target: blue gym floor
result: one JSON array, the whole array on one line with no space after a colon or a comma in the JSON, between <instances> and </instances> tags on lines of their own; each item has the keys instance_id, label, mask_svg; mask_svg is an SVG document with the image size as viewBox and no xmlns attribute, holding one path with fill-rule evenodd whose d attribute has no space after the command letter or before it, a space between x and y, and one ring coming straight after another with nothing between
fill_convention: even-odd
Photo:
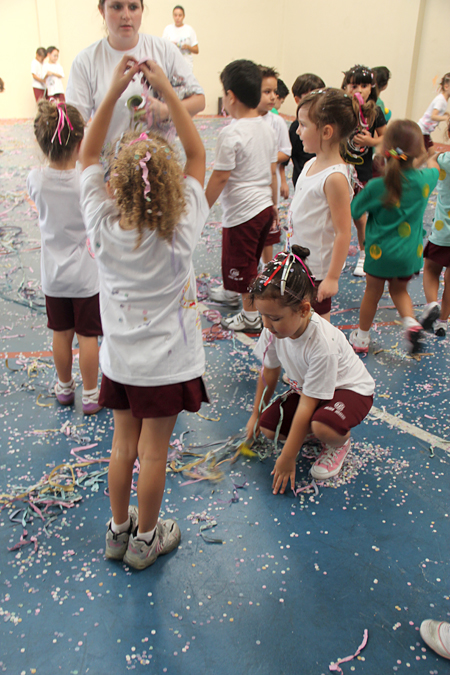
<instances>
[{"instance_id":1,"label":"blue gym floor","mask_svg":"<svg viewBox=\"0 0 450 675\"><path fill-rule=\"evenodd\" d=\"M114 423L109 410L87 419L81 414L81 385L73 409L60 407L51 394L55 376L39 278L39 233L35 211L27 200L25 184L28 171L40 163L29 120L0 124L0 309L1 390L0 513L0 673L21 674L107 675L132 671L176 675L256 675L325 675L334 661L355 654L367 629L369 641L354 660L339 665L345 674L447 674L449 664L424 646L417 629L424 618L450 619L450 554L449 491L450 465L449 339L427 335L425 353L414 359L406 355L397 314L388 295L384 297L372 332L373 344L365 363L377 382L373 412L353 433L353 448L341 476L314 490L307 475L312 458L300 457L297 474L299 493L273 496L271 490L272 456L244 457L218 465L224 479L213 482L214 468L206 461L184 472L168 469L163 513L178 520L182 533L181 547L141 573L103 558L106 523L110 516L106 471ZM205 378L212 403L197 414L181 413L176 426L170 464L176 470L200 458L180 454L189 451L203 456L214 450L218 460L232 458L225 443L243 429L251 411L258 365L252 353L253 339L223 337L205 316L207 368ZM201 309L225 310L204 303L206 285L220 277L220 207L214 207L195 256ZM365 283L350 273L356 261L356 240L354 236L331 320L346 331L356 324ZM218 130L225 122L220 118L203 118L196 121L207 148L210 170ZM412 296L418 312L424 300L421 276L411 282ZM425 217L429 230L435 199L433 194ZM76 355L75 376L80 382Z\"/></svg>"}]
</instances>

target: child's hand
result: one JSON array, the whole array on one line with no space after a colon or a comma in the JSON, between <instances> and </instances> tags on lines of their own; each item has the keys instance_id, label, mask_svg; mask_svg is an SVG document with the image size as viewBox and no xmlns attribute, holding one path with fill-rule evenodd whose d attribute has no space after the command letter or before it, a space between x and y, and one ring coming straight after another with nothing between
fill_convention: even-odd
<instances>
[{"instance_id":1,"label":"child's hand","mask_svg":"<svg viewBox=\"0 0 450 675\"><path fill-rule=\"evenodd\" d=\"M255 423L256 425L258 419L258 415L254 413L250 418L247 423L246 426L246 440L252 439L255 432L255 436L258 436L260 432L259 425L258 425L255 430Z\"/></svg>"},{"instance_id":2,"label":"child's hand","mask_svg":"<svg viewBox=\"0 0 450 675\"><path fill-rule=\"evenodd\" d=\"M338 281L333 279L329 279L326 277L320 284L317 293L317 300L319 303L328 298L332 297L336 295L338 291Z\"/></svg>"},{"instance_id":3,"label":"child's hand","mask_svg":"<svg viewBox=\"0 0 450 675\"><path fill-rule=\"evenodd\" d=\"M164 91L172 88L168 79L161 67L154 61L149 60L145 63L140 63L140 68L145 78L153 89L158 92L164 94Z\"/></svg>"},{"instance_id":4,"label":"child's hand","mask_svg":"<svg viewBox=\"0 0 450 675\"><path fill-rule=\"evenodd\" d=\"M295 487L296 456L292 459L284 457L282 453L277 460L274 468L271 473L274 477L272 486L273 490L273 494L277 494L279 492L283 495L290 479L291 489L294 491Z\"/></svg>"},{"instance_id":5,"label":"child's hand","mask_svg":"<svg viewBox=\"0 0 450 675\"><path fill-rule=\"evenodd\" d=\"M127 88L131 81L138 72L139 70L139 66L137 61L132 55L124 55L114 70L112 80L110 85L109 92L114 98L118 99Z\"/></svg>"},{"instance_id":6,"label":"child's hand","mask_svg":"<svg viewBox=\"0 0 450 675\"><path fill-rule=\"evenodd\" d=\"M289 196L289 187L286 180L282 180L280 186L280 194L282 198L287 199Z\"/></svg>"}]
</instances>

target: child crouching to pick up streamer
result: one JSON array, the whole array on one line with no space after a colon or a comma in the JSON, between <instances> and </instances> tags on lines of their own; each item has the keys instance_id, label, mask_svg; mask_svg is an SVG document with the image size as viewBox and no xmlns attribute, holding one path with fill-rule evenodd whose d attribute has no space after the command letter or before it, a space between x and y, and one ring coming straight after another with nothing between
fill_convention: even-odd
<instances>
[{"instance_id":1,"label":"child crouching to pick up streamer","mask_svg":"<svg viewBox=\"0 0 450 675\"><path fill-rule=\"evenodd\" d=\"M195 412L207 398L202 378L205 361L196 297L196 282L191 258L209 211L203 189L205 170L205 151L195 126L160 67L152 61L140 65L130 56L124 56L116 68L110 87L93 120L82 148L82 206L87 229L98 261L104 338L100 354L103 375L100 398L103 405L114 410L114 432L108 478L112 515L106 535L106 557L120 560L139 570L154 563L158 556L172 551L180 543L180 529L175 521L158 519L164 491L168 447L177 416L183 409ZM116 144L111 167L109 188L105 185L99 159L116 102L140 69L151 86L163 96L186 154L184 177L173 150L163 139L135 133L122 137ZM133 468L138 457L140 464L137 492L139 509L129 505Z\"/></svg>"},{"instance_id":2,"label":"child crouching to pick up streamer","mask_svg":"<svg viewBox=\"0 0 450 675\"><path fill-rule=\"evenodd\" d=\"M53 355L58 381L55 386L55 395L61 405L70 405L74 403L76 386L72 376L72 344L75 333L79 344L79 364L83 383L82 408L85 415L95 414L100 411L98 385L98 336L102 335L99 302L99 286L97 266L87 244L86 232L80 206L80 172L77 168L80 147L84 134L84 121L78 110L73 106L41 100L34 123L34 132L40 148L48 159L48 166L30 171L27 181L27 190L38 211L41 240L41 282L46 301L47 325L53 332Z\"/></svg>"},{"instance_id":3,"label":"child crouching to pick up streamer","mask_svg":"<svg viewBox=\"0 0 450 675\"><path fill-rule=\"evenodd\" d=\"M311 432L322 444L322 451L310 471L315 480L325 480L338 474L350 449L350 430L364 419L372 406L374 387L374 381L359 358L355 355L342 332L311 310L316 291L312 275L305 263L309 250L294 244L290 253L284 252L278 254L255 280L251 288L251 299L262 317L264 327L254 352L263 361L252 415L247 424L248 439L260 431L271 440L278 433L286 442L273 470L273 494L284 493L289 482L294 491L297 454ZM277 385L281 367L286 371L291 388L289 392L269 403Z\"/></svg>"}]
</instances>

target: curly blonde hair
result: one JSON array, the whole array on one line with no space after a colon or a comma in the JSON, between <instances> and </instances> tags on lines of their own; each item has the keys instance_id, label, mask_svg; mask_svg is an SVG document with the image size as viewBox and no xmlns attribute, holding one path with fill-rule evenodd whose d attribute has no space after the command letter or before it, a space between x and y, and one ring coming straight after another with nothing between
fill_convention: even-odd
<instances>
[{"instance_id":1,"label":"curly blonde hair","mask_svg":"<svg viewBox=\"0 0 450 675\"><path fill-rule=\"evenodd\" d=\"M128 132L121 137L113 147L114 155L110 162L110 185L122 218L131 228L139 230L136 248L140 245L145 230L156 231L161 238L171 242L175 229L186 206L183 185L183 174L174 149L162 137L132 132ZM148 172L147 180L144 179L146 165ZM150 189L145 195L145 190L149 183Z\"/></svg>"}]
</instances>

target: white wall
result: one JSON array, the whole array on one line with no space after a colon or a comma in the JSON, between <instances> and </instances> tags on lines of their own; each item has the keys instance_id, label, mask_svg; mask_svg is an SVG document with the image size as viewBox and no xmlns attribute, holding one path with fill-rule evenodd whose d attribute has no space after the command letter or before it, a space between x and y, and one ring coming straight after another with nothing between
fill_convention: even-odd
<instances>
[{"instance_id":1,"label":"white wall","mask_svg":"<svg viewBox=\"0 0 450 675\"><path fill-rule=\"evenodd\" d=\"M393 77L383 98L392 109L394 117L410 116L418 120L434 96L436 83L444 73L450 70L450 60L446 63L446 48L437 26L450 26L450 0L377 0L375 8L349 0L257 0L229 0L225 3L214 0L185 0L186 21L194 27L198 36L200 54L194 57L194 71L206 92L207 106L205 114L217 113L217 100L221 93L219 73L228 62L237 58L245 58L276 67L289 88L299 74L309 71L317 73L331 86L341 86L342 72L356 63L362 63L368 66L385 65L392 71ZM60 48L60 60L68 76L72 59L81 49L104 36L103 22L95 0L16 0L1 3L2 37L0 48L0 76L5 82L5 91L0 97L0 118L30 118L34 116L35 104L31 85L30 64L37 47L54 44ZM141 31L161 35L166 24L170 22L174 0L147 0ZM294 100L289 96L282 110L287 114L295 114ZM436 140L442 140L442 132L436 132Z\"/></svg>"}]
</instances>

